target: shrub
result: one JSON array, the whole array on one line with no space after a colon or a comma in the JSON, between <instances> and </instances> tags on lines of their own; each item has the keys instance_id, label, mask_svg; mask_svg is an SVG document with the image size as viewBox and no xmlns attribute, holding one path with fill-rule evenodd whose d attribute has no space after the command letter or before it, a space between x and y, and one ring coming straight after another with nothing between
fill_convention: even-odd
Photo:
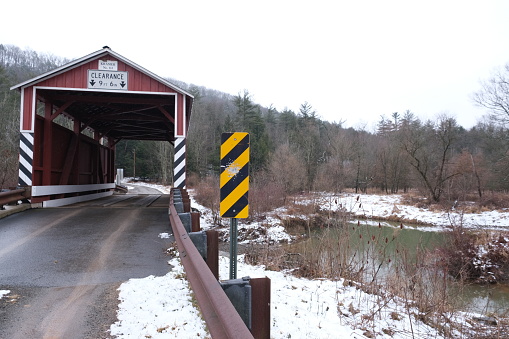
<instances>
[{"instance_id":1,"label":"shrub","mask_svg":"<svg viewBox=\"0 0 509 339\"><path fill-rule=\"evenodd\" d=\"M452 226L449 231L444 234L447 237L446 246L440 248L441 259L447 268L448 273L455 278L464 281L479 283L492 283L501 282L509 280L509 232L481 234L466 230L461 226Z\"/></svg>"}]
</instances>

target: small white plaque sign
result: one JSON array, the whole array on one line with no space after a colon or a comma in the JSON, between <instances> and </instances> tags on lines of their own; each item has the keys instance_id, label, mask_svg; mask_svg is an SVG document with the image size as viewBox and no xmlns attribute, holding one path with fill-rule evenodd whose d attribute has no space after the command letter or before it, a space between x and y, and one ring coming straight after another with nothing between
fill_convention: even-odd
<instances>
[{"instance_id":1,"label":"small white plaque sign","mask_svg":"<svg viewBox=\"0 0 509 339\"><path fill-rule=\"evenodd\" d=\"M103 70L116 71L118 70L118 61L114 61L108 60L107 61L103 60L99 60L99 64L98 65L99 70Z\"/></svg>"}]
</instances>

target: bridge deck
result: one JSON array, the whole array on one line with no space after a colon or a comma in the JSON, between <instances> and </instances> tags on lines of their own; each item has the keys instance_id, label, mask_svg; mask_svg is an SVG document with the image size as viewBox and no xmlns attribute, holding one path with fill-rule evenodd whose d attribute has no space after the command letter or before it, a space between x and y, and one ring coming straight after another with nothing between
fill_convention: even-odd
<instances>
[{"instance_id":1,"label":"bridge deck","mask_svg":"<svg viewBox=\"0 0 509 339\"><path fill-rule=\"evenodd\" d=\"M171 239L160 239L159 234L170 231L168 216L168 196L162 194L134 195L115 195L102 199L63 207L34 209L11 215L0 220L0 290L11 290L10 295L17 296L14 303L5 298L0 299L0 338L103 338L104 332L116 319L117 289L120 283L132 278L140 278L152 275L165 275L170 269L165 251L170 245Z\"/></svg>"},{"instance_id":2,"label":"bridge deck","mask_svg":"<svg viewBox=\"0 0 509 339\"><path fill-rule=\"evenodd\" d=\"M167 208L169 207L169 195L163 194L128 194L124 195L113 195L95 200L82 202L62 207L64 208L87 207L109 207L113 208L134 207L144 207Z\"/></svg>"}]
</instances>

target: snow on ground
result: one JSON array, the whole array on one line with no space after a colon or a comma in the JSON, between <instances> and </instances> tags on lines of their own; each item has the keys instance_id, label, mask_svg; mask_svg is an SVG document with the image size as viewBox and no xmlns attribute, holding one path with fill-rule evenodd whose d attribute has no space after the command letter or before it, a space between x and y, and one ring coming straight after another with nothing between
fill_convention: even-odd
<instances>
[{"instance_id":1,"label":"snow on ground","mask_svg":"<svg viewBox=\"0 0 509 339\"><path fill-rule=\"evenodd\" d=\"M466 213L461 210L452 208L448 211L434 211L424 208L420 208L415 206L405 205L401 194L384 195L343 193L338 195L323 193L315 193L312 198L305 197L295 202L302 204L314 204L319 205L325 210L349 212L356 216L372 219L381 218L386 219L390 218L394 219L398 218L408 221L414 221L435 227L424 227L424 229L435 230L453 224L457 225L461 223L464 227L489 229L509 228L509 208L497 211L484 211L480 213ZM191 206L202 212L202 228L206 229L212 227L212 218L210 210L199 204L191 197ZM279 224L279 219L273 215L285 215L285 209L277 209L269 214L263 224L271 226ZM156 189L165 194L170 194L170 187L142 182L130 182L129 185L140 185ZM287 237L279 232L285 230L274 230L274 240L279 240L278 236ZM191 195L194 190L187 190Z\"/></svg>"},{"instance_id":2,"label":"snow on ground","mask_svg":"<svg viewBox=\"0 0 509 339\"><path fill-rule=\"evenodd\" d=\"M125 179L121 182L128 185L127 186L128 190L133 188L128 186L142 186L152 188L160 191L161 193L166 194L170 194L171 191L171 187L157 184L149 183L141 181L136 182L132 181L131 182L132 178L123 178Z\"/></svg>"},{"instance_id":3,"label":"snow on ground","mask_svg":"<svg viewBox=\"0 0 509 339\"><path fill-rule=\"evenodd\" d=\"M315 193L311 198L308 196L296 197L294 203L304 205L318 205L322 211L343 212L351 213L355 217L363 217L363 223L377 226L380 222L376 219L389 220L402 220L406 227L410 227L424 231L443 231L450 225L462 225L466 228L499 229L509 229L509 208L501 211L487 211L480 213L464 213L460 210L434 211L404 204L402 195L343 194L337 195L322 193ZM238 225L239 237L239 243L247 243L251 242L266 243L291 242L294 238L284 230L282 219L289 217L307 220L310 216L296 214L292 211L290 216L286 208L278 208L273 211L265 214L263 220L241 220ZM213 215L211 211L192 200L190 205L202 214L201 222L202 228L206 229L213 226ZM222 240L227 241L229 236L229 227L218 228ZM388 222L381 222L382 226L397 227ZM188 190L191 196L194 191Z\"/></svg>"},{"instance_id":4,"label":"snow on ground","mask_svg":"<svg viewBox=\"0 0 509 339\"><path fill-rule=\"evenodd\" d=\"M239 256L237 268L238 276L265 277L271 278L271 338L354 338L361 339L374 334L378 337L397 338L409 338L413 332L416 338L441 338L437 331L425 324L414 319L410 322L403 305L366 293L344 281L312 280L295 277L289 273L265 270L264 266L252 266L244 263L243 256ZM185 278L183 269L178 258L170 260L173 270L163 277L150 276L143 279L132 279L120 286L118 321L110 327L111 334L117 338L207 338L205 324L191 301L191 292ZM229 276L229 258L220 256L220 278L225 279Z\"/></svg>"},{"instance_id":5,"label":"snow on ground","mask_svg":"<svg viewBox=\"0 0 509 339\"><path fill-rule=\"evenodd\" d=\"M363 292L355 286L351 286L342 279L338 281L298 278L287 272L266 271L264 266L253 266L244 263L243 257L239 256L237 268L239 276L262 277L266 276L271 279L271 338L358 338L373 337L402 338L412 337L412 330L415 338L441 338L436 330L421 322L413 320L411 325L403 305ZM229 271L229 258L222 256L220 260L220 277L228 277Z\"/></svg>"},{"instance_id":6,"label":"snow on ground","mask_svg":"<svg viewBox=\"0 0 509 339\"><path fill-rule=\"evenodd\" d=\"M420 208L415 206L405 205L401 194L388 195L360 194L345 193L337 195L322 193L316 193L312 199L304 198L297 202L303 204L316 204L321 206L325 210L350 212L354 215L372 219L381 218L385 219L392 218L393 220L397 218L408 221L414 221L432 226L443 227L453 224L458 225L461 223L464 227L475 228L479 227L495 229L509 227L509 207L499 211L485 211L481 213L465 213L461 210L452 208L448 211L434 211L424 208Z\"/></svg>"},{"instance_id":7,"label":"snow on ground","mask_svg":"<svg viewBox=\"0 0 509 339\"><path fill-rule=\"evenodd\" d=\"M110 333L117 338L207 338L205 322L200 318L198 310L193 305L191 301L191 292L188 285L183 268L178 258L174 258L168 263L173 266L172 271L162 277L151 276L141 279L132 279L121 285L119 296L120 303L117 315L118 321L110 327Z\"/></svg>"},{"instance_id":8,"label":"snow on ground","mask_svg":"<svg viewBox=\"0 0 509 339\"><path fill-rule=\"evenodd\" d=\"M12 291L8 290L0 290L0 298L1 300L3 296L8 294Z\"/></svg>"},{"instance_id":9,"label":"snow on ground","mask_svg":"<svg viewBox=\"0 0 509 339\"><path fill-rule=\"evenodd\" d=\"M374 336L378 338L443 338L436 330L408 315L403 302L395 298L384 299L368 293L345 281L313 280L295 277L288 272L269 271L262 266L253 266L245 263L240 255L237 267L239 277L247 276L256 278L268 276L271 280L271 338L364 338ZM142 279L132 279L120 286L118 321L111 326L111 334L119 338L167 338L172 337L185 338L208 337L203 320L191 301L191 292L185 278L185 274L179 259L171 259L172 271L163 277L152 276ZM313 203L334 211L345 210L359 216L371 218L396 216L406 220L414 220L434 226L424 228L436 230L462 219L463 225L469 227L486 226L492 228L509 227L509 210L469 214L462 214L456 211L441 213L402 204L402 195L383 196L346 194L339 196L319 194L312 199L303 199L298 203L305 204ZM267 231L259 237L266 241L291 241L291 237L285 232L278 217L285 214L284 209L279 209L260 222L239 225L239 234L242 228L263 228ZM213 215L210 210L200 205L191 198L191 206L201 212L201 225L204 230L213 226ZM229 258L220 256L220 279L227 279L229 275ZM136 183L155 188L164 193L169 193L169 187Z\"/></svg>"}]
</instances>

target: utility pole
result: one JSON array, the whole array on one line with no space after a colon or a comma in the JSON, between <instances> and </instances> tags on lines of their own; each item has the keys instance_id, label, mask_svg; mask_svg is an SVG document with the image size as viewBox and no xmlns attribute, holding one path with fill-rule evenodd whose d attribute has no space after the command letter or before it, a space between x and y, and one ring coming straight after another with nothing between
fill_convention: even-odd
<instances>
[{"instance_id":1,"label":"utility pole","mask_svg":"<svg viewBox=\"0 0 509 339\"><path fill-rule=\"evenodd\" d=\"M133 149L133 156L134 154L133 163L133 178L137 177L136 176L136 149Z\"/></svg>"}]
</instances>

